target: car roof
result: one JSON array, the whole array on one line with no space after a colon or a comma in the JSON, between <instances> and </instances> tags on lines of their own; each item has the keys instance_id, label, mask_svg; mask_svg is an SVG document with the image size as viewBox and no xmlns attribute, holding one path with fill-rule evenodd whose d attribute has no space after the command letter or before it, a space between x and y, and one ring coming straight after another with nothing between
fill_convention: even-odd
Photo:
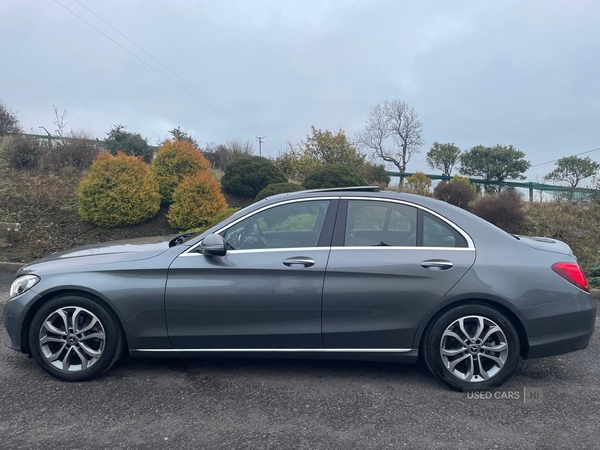
<instances>
[{"instance_id":1,"label":"car roof","mask_svg":"<svg viewBox=\"0 0 600 450\"><path fill-rule=\"evenodd\" d=\"M394 191L383 191L377 186L356 186L354 187L331 188L323 189L318 189L298 191L273 195L262 200L256 203L263 205L282 201L283 200L289 200L305 198L326 197L337 196L346 197L386 198L405 201L418 204L425 206L423 202L430 200L435 204L442 203L447 205L447 203L435 200L428 197Z\"/></svg>"}]
</instances>

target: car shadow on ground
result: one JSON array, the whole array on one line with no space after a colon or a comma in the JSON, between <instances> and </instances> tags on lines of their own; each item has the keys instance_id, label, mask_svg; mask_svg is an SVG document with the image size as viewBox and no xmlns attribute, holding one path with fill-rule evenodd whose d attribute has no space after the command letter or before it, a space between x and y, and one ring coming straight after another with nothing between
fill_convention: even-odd
<instances>
[{"instance_id":1,"label":"car shadow on ground","mask_svg":"<svg viewBox=\"0 0 600 450\"><path fill-rule=\"evenodd\" d=\"M431 373L424 363L410 364L387 362L336 360L213 357L207 358L133 358L126 355L104 376L116 379L128 379L134 377L156 378L161 376L172 377L183 377L190 379L210 377L237 378L251 381L268 379L275 382L284 383L290 380L332 380L348 382L359 382L363 380L376 380L382 383L402 383L405 387L417 386L421 389L448 390ZM506 385L525 385L552 384L577 381L590 375L589 370L577 360L584 353L578 352L572 354L533 360L521 360L515 372Z\"/></svg>"},{"instance_id":2,"label":"car shadow on ground","mask_svg":"<svg viewBox=\"0 0 600 450\"><path fill-rule=\"evenodd\" d=\"M437 382L424 363L408 364L389 362L309 359L273 358L250 358L228 357L192 358L134 358L126 356L117 363L110 371L115 376L131 376L138 373L143 374L174 373L185 374L202 373L233 375L247 377L261 377L265 376L286 378L301 376L305 377L370 378L392 378L410 380L427 378L433 383Z\"/></svg>"},{"instance_id":3,"label":"car shadow on ground","mask_svg":"<svg viewBox=\"0 0 600 450\"><path fill-rule=\"evenodd\" d=\"M101 377L81 385L92 388L102 386L120 389L115 386L132 386L150 382L166 392L172 392L178 389L204 389L210 385L216 391L227 391L240 388L251 389L267 384L276 389L285 389L321 392L328 389L340 390L370 388L400 389L407 395L414 395L418 392L447 395L454 398L457 393L450 390L434 377L424 363L411 364L384 362L337 360L217 357L203 358L133 358L126 355ZM580 359L586 352L577 352L572 354L533 360L521 360L513 376L502 386L501 390L520 389L524 386L534 386L557 389L560 384L567 387L584 386L594 382L597 363L593 363L591 368ZM44 373L34 360L24 355L7 351L4 367L0 368L0 375L11 375L23 380L55 386L68 385Z\"/></svg>"}]
</instances>

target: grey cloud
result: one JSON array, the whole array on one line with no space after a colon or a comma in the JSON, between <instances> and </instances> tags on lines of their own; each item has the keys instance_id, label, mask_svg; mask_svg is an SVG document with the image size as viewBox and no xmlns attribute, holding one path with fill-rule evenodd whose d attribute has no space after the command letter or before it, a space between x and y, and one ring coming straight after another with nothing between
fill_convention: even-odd
<instances>
[{"instance_id":1,"label":"grey cloud","mask_svg":"<svg viewBox=\"0 0 600 450\"><path fill-rule=\"evenodd\" d=\"M599 2L546 1L471 2L317 1L95 2L79 0L253 128L267 136L265 148L274 157L286 141L297 142L309 132L311 125L331 129L344 128L350 137L360 130L370 106L387 98L401 98L415 107L422 117L425 141L452 141L464 149L479 144L514 144L536 163L600 146L600 89L596 80L600 67L600 42L597 38ZM25 2L4 0L0 9L0 96L11 108L19 110L24 126L34 127L51 124L52 103L69 110L70 125L90 129L100 138L114 123L122 123L156 141L172 126L180 125L192 131L200 142L220 142L235 137L252 139L254 135L236 126L165 80L52 1ZM162 71L175 78L87 12L73 0L59 0ZM412 170L425 170L424 149L408 167Z\"/></svg>"}]
</instances>

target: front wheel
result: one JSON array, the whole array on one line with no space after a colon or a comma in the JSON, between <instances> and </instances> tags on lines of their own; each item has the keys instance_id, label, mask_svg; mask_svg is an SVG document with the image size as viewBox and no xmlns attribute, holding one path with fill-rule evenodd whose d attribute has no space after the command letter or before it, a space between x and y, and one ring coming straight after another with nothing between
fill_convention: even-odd
<instances>
[{"instance_id":1,"label":"front wheel","mask_svg":"<svg viewBox=\"0 0 600 450\"><path fill-rule=\"evenodd\" d=\"M77 295L64 295L55 298L42 305L33 318L29 332L30 351L37 362L48 374L65 381L84 381L100 375L111 367L120 357L123 344L123 337L114 313L94 299Z\"/></svg>"},{"instance_id":2,"label":"front wheel","mask_svg":"<svg viewBox=\"0 0 600 450\"><path fill-rule=\"evenodd\" d=\"M426 333L422 348L425 361L432 372L438 379L455 390L482 390L500 386L515 371L520 355L520 345L517 331L509 319L496 309L484 304L472 303L450 309L435 320Z\"/></svg>"}]
</instances>

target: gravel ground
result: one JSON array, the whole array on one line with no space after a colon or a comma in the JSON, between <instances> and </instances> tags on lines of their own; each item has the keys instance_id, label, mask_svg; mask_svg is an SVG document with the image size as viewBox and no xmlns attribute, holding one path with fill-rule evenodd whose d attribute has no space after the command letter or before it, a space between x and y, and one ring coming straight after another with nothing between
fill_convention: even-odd
<instances>
[{"instance_id":1,"label":"gravel ground","mask_svg":"<svg viewBox=\"0 0 600 450\"><path fill-rule=\"evenodd\" d=\"M600 337L596 334L588 350L562 356L521 362L516 375L488 399L477 399L448 390L422 367L384 363L324 361L215 359L125 359L99 380L83 383L64 383L49 377L27 356L0 347L0 447L4 449L109 449L132 448L274 449L461 448L467 449L510 448L529 449L600 448ZM0 306L6 302L11 275L0 273Z\"/></svg>"}]
</instances>

